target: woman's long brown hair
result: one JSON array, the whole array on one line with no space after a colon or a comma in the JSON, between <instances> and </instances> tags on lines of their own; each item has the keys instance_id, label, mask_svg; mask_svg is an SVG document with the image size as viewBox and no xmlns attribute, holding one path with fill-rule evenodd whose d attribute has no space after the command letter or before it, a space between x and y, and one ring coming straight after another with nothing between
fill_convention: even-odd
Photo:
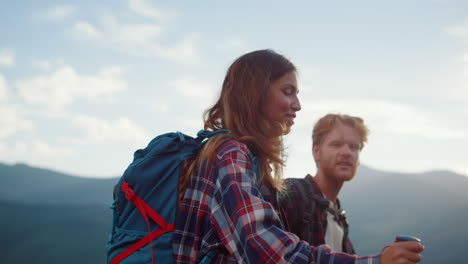
<instances>
[{"instance_id":1,"label":"woman's long brown hair","mask_svg":"<svg viewBox=\"0 0 468 264\"><path fill-rule=\"evenodd\" d=\"M219 98L215 104L204 113L204 129L210 130L227 129L233 138L247 145L249 149L258 159L261 172L260 182L268 183L277 189L281 189L282 181L282 172L285 157L282 139L284 129L281 124L268 121L261 113L261 109L272 82L291 72L296 72L296 67L287 59L274 51L266 49L248 53L238 58L229 68L225 77ZM215 136L207 142L196 158L187 164L184 169L180 184L180 198L182 197L191 175L199 168L204 161L210 162L219 146L230 137L222 136Z\"/></svg>"}]
</instances>

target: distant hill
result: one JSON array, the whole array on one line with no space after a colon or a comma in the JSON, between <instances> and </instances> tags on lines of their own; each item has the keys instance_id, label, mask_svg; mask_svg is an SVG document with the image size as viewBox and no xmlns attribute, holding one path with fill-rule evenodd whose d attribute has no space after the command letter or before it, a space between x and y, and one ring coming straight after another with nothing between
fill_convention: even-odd
<instances>
[{"instance_id":1,"label":"distant hill","mask_svg":"<svg viewBox=\"0 0 468 264\"><path fill-rule=\"evenodd\" d=\"M91 204L110 205L112 201L112 193L113 187L117 182L118 178L104 179L86 178L74 176L46 169L30 167L24 164L8 165L0 163L0 175L2 183L0 187L0 200L19 202L23 203L58 204Z\"/></svg>"},{"instance_id":2,"label":"distant hill","mask_svg":"<svg viewBox=\"0 0 468 264\"><path fill-rule=\"evenodd\" d=\"M466 263L465 257L468 241L468 230L466 226L468 219L468 178L448 171L438 171L416 174L409 174L379 171L367 167L361 166L354 180L344 185L341 195L342 205L346 209L350 224L350 235L359 254L369 254L379 252L382 246L391 242L396 234L408 234L420 237L426 246L423 263Z\"/></svg>"},{"instance_id":3,"label":"distant hill","mask_svg":"<svg viewBox=\"0 0 468 264\"><path fill-rule=\"evenodd\" d=\"M111 225L111 210L107 207L111 204L113 187L118 179L95 179L73 176L45 169L34 168L23 164L15 165L0 164L0 201L2 236L0 236L0 263L11 264L30 263L32 259L36 263L105 263L105 245ZM420 237L426 246L426 250L423 255L425 264L454 263L465 263L466 245L468 245L468 230L465 226L468 219L468 178L448 171L436 171L418 174L409 174L380 171L362 165L355 179L344 186L340 197L347 212L351 228L350 236L359 254L377 254L384 245L391 243L396 234L408 234Z\"/></svg>"},{"instance_id":4,"label":"distant hill","mask_svg":"<svg viewBox=\"0 0 468 264\"><path fill-rule=\"evenodd\" d=\"M106 263L105 247L107 239L107 234L110 227L111 212L107 207L96 205L37 205L30 205L6 202L0 202L0 212L1 210L0 224L2 231L0 238L0 263L7 264L18 264L37 263L41 264L54 263L80 264L87 263Z\"/></svg>"}]
</instances>

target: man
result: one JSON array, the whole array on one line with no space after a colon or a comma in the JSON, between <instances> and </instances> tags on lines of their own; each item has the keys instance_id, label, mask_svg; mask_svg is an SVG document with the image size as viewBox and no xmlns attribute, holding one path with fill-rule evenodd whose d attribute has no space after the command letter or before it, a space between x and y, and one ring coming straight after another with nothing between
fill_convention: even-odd
<instances>
[{"instance_id":1,"label":"man","mask_svg":"<svg viewBox=\"0 0 468 264\"><path fill-rule=\"evenodd\" d=\"M286 179L286 189L281 196L280 201L281 212L288 230L296 234L302 239L315 246L326 244L330 246L332 250L356 254L348 235L348 224L345 213L341 207L338 195L344 183L354 178L359 164L359 154L367 141L368 129L361 118L347 115L335 114L327 114L315 124L312 137L313 143L312 150L317 169L316 176L307 175L304 179Z\"/></svg>"}]
</instances>

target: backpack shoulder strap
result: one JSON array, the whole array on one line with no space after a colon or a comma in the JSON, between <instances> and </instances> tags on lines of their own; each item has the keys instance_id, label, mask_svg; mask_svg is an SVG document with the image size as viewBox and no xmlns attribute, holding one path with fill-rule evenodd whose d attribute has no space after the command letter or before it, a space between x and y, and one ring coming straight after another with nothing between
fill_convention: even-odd
<instances>
[{"instance_id":1,"label":"backpack shoulder strap","mask_svg":"<svg viewBox=\"0 0 468 264\"><path fill-rule=\"evenodd\" d=\"M316 198L317 194L315 192L312 184L307 177L303 178L290 178L286 180L290 186L294 195L287 198L297 206L297 208L294 208L294 213L289 216L290 227L291 231L299 236L303 240L310 241L311 239L309 230L313 220L314 212L316 208L317 204Z\"/></svg>"},{"instance_id":2,"label":"backpack shoulder strap","mask_svg":"<svg viewBox=\"0 0 468 264\"><path fill-rule=\"evenodd\" d=\"M294 187L297 192L298 197L302 202L300 203L301 207L300 210L302 213L302 223L309 222L315 209L316 204L315 203L314 196L315 194L314 189L310 181L306 178L294 178L288 179Z\"/></svg>"}]
</instances>

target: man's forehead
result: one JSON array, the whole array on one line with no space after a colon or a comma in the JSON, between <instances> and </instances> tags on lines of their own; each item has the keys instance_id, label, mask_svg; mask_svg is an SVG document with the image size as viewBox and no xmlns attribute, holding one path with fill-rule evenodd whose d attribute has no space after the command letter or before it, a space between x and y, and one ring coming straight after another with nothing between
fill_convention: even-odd
<instances>
[{"instance_id":1,"label":"man's forehead","mask_svg":"<svg viewBox=\"0 0 468 264\"><path fill-rule=\"evenodd\" d=\"M334 140L355 141L361 142L360 141L360 136L357 130L357 129L345 124L338 123L337 125L336 123L327 135L326 134L325 141Z\"/></svg>"}]
</instances>

